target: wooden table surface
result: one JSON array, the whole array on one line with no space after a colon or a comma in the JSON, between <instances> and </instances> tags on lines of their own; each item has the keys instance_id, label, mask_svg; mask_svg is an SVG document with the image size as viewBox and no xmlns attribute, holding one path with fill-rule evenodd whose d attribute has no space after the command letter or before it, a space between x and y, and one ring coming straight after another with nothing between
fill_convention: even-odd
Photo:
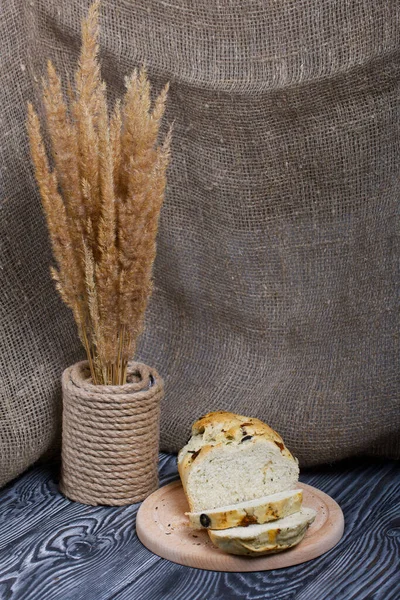
<instances>
[{"instance_id":1,"label":"wooden table surface","mask_svg":"<svg viewBox=\"0 0 400 600\"><path fill-rule=\"evenodd\" d=\"M302 472L301 480L326 492L340 504L345 516L345 533L341 542L326 555L307 563L281 570L250 573L217 573L180 566L152 554L138 540L135 531L135 521L138 505L119 508L91 507L68 501L57 490L58 464L38 465L0 491L0 600L232 600L237 599L256 600L360 600L367 599L400 600L400 467L398 462L364 458L306 470ZM160 454L161 485L177 478L176 460L174 456Z\"/></svg>"}]
</instances>

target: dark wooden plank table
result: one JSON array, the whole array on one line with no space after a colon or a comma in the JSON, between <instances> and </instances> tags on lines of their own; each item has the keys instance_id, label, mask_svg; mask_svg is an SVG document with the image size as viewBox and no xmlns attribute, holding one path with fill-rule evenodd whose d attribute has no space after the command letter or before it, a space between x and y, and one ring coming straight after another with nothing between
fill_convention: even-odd
<instances>
[{"instance_id":1,"label":"dark wooden plank table","mask_svg":"<svg viewBox=\"0 0 400 600\"><path fill-rule=\"evenodd\" d=\"M342 507L346 522L344 539L327 554L308 563L276 571L249 573L217 573L180 566L156 556L142 546L135 534L135 521L138 505L119 508L91 507L71 502L63 497L57 490L58 464L36 466L0 492L0 600L7 600L194 600L235 599L300 600L369 599L400 600L400 466L394 461L366 459L348 461L304 471L300 480L321 489L333 497ZM160 454L160 475L162 485L177 478L176 457Z\"/></svg>"}]
</instances>

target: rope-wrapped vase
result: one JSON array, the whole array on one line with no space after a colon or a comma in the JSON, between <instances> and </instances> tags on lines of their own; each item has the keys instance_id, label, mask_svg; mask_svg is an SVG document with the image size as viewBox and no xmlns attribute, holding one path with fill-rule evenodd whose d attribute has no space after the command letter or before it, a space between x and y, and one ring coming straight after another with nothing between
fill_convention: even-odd
<instances>
[{"instance_id":1,"label":"rope-wrapped vase","mask_svg":"<svg viewBox=\"0 0 400 600\"><path fill-rule=\"evenodd\" d=\"M63 398L63 411L61 491L70 499L90 505L124 505L141 501L158 487L158 465L160 402L163 395L163 382L156 371L141 363L130 363L128 369L128 384L117 386L92 385L88 364L84 360L66 369L62 376Z\"/></svg>"}]
</instances>

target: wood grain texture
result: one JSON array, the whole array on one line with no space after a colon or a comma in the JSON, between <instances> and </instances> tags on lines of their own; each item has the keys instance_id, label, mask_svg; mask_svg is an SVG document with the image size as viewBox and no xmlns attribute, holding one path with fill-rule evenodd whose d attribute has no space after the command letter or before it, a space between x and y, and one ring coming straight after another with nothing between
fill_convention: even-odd
<instances>
[{"instance_id":1,"label":"wood grain texture","mask_svg":"<svg viewBox=\"0 0 400 600\"><path fill-rule=\"evenodd\" d=\"M135 536L135 521L138 505L114 508L86 506L71 502L59 494L57 487L58 464L36 466L0 492L0 600L231 600L235 599L258 600L398 600L400 595L400 465L394 461L374 460L365 458L307 470L302 473L301 480L326 492L340 504L345 516L345 531L341 542L327 554L307 563L285 569L251 573L218 573L181 566L158 557L146 549ZM161 486L177 478L175 456L160 455Z\"/></svg>"}]
</instances>

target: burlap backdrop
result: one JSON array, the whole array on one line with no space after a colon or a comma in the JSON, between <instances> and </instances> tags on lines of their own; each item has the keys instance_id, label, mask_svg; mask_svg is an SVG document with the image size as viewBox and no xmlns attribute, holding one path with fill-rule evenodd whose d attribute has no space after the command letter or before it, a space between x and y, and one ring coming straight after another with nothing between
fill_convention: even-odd
<instances>
[{"instance_id":1,"label":"burlap backdrop","mask_svg":"<svg viewBox=\"0 0 400 600\"><path fill-rule=\"evenodd\" d=\"M188 438L190 422L208 410L227 409L260 417L277 429L304 466L359 453L399 455L399 280L400 6L398 2L377 0L173 0L104 0L102 10L102 69L112 97L122 92L124 75L144 62L157 89L169 79L171 87L167 119L175 122L172 166L169 173L169 187L161 222L155 274L156 285L138 358L157 368L166 381L166 397L162 406L162 449L176 451ZM58 299L48 273L50 250L29 158L24 124L26 99L33 99L38 106L38 82L47 57L52 57L63 74L72 69L80 44L79 23L89 4L88 0L1 1L0 18L1 288L0 479L3 483L23 470L59 440L60 380L63 368L82 357L71 316Z\"/></svg>"}]
</instances>

